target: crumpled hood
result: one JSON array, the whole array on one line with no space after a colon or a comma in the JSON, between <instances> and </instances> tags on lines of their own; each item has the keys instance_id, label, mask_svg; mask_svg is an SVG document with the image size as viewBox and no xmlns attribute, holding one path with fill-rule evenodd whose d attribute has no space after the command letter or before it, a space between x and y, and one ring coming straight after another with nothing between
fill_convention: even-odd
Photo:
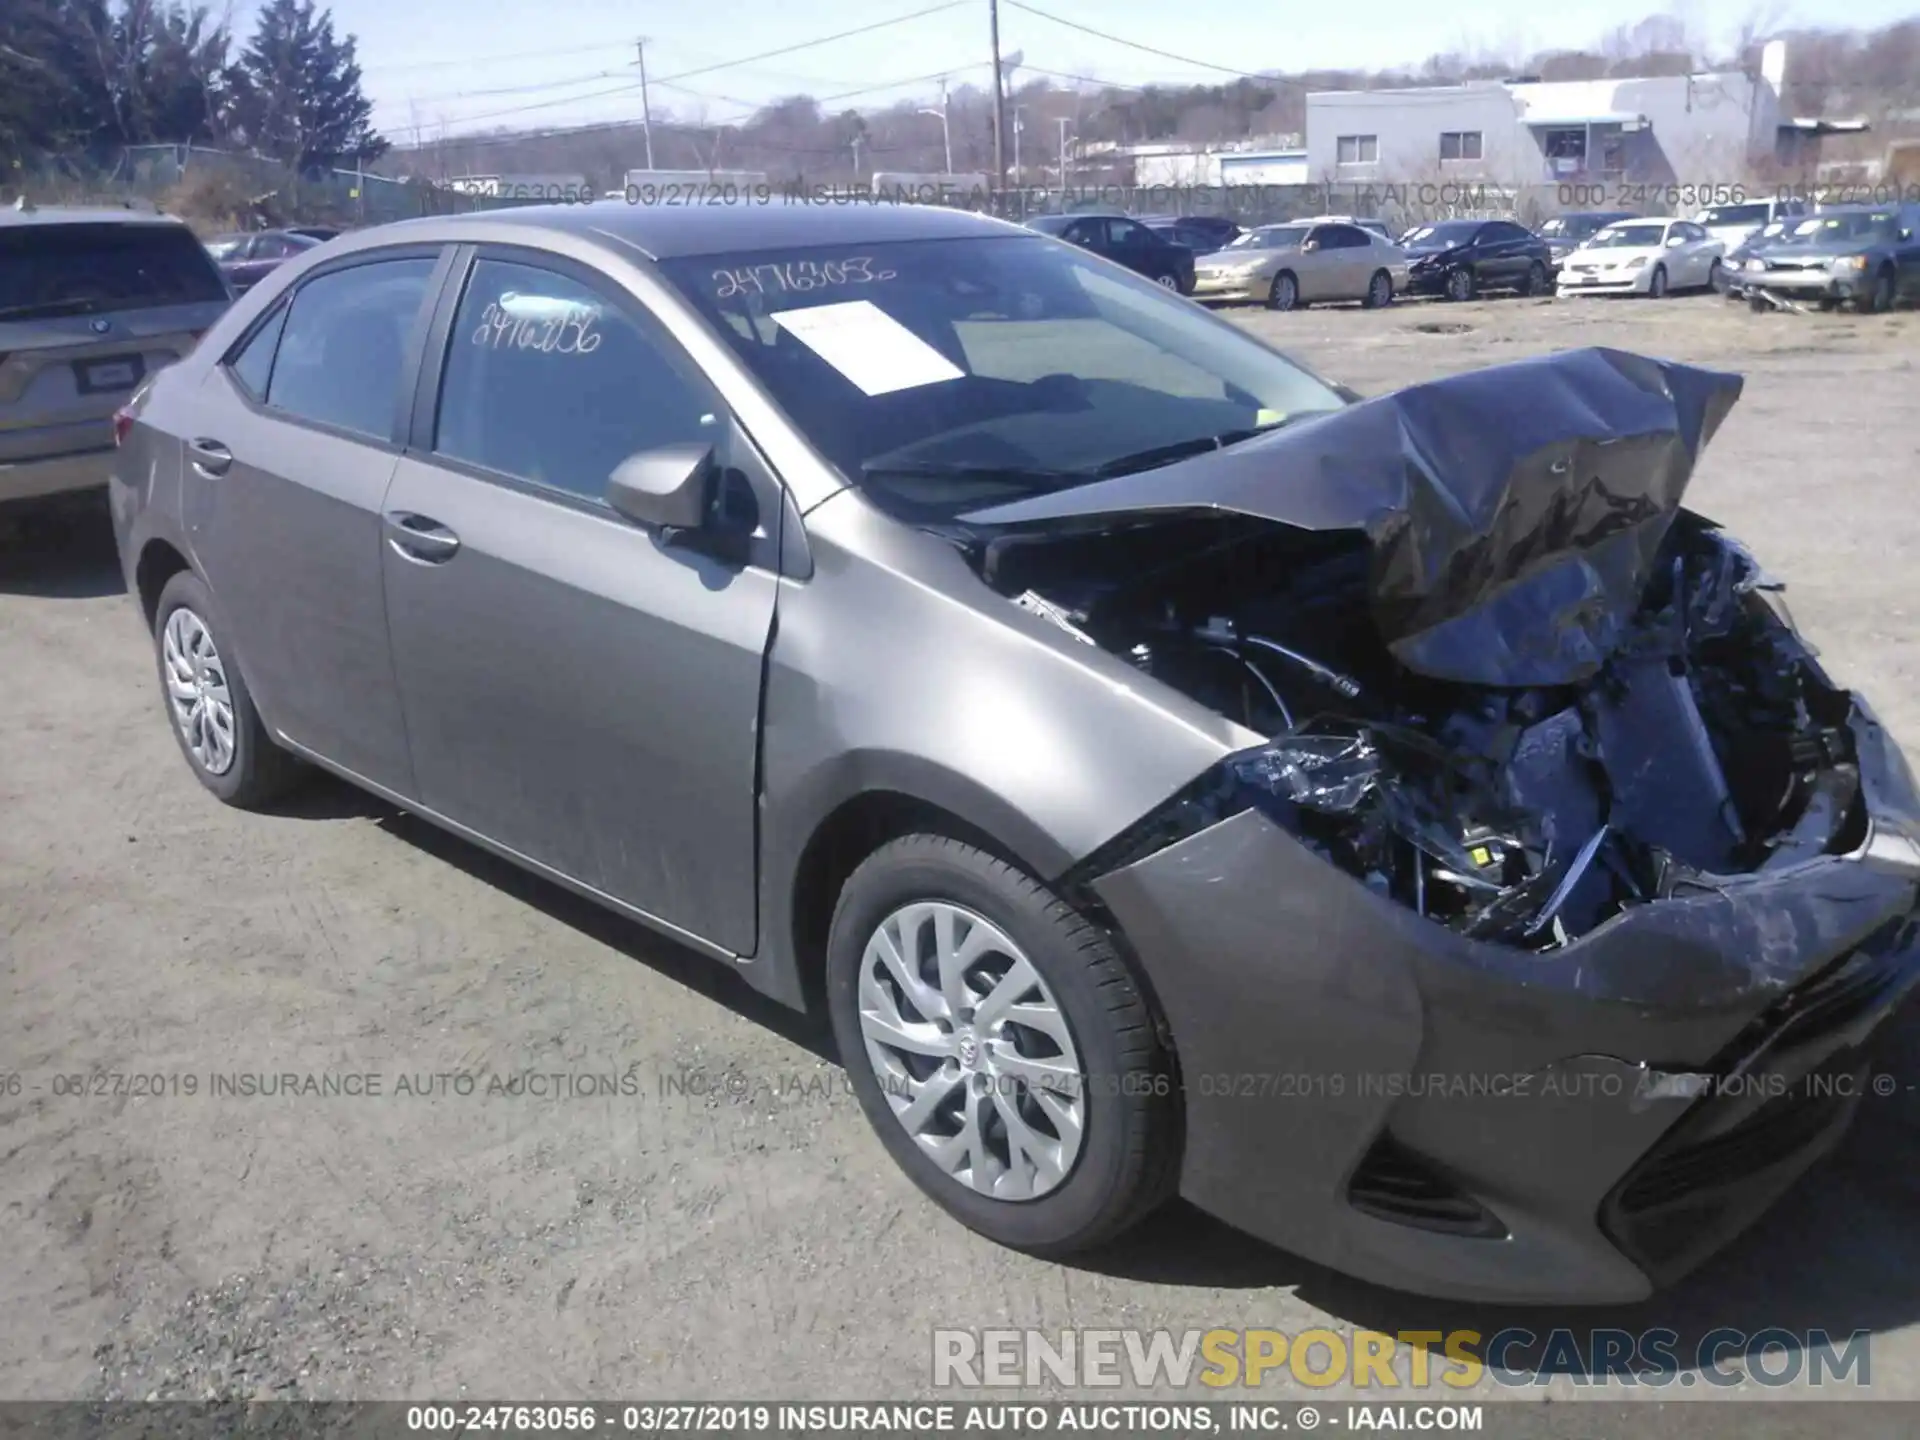
<instances>
[{"instance_id":1,"label":"crumpled hood","mask_svg":"<svg viewBox=\"0 0 1920 1440\"><path fill-rule=\"evenodd\" d=\"M1355 530L1370 541L1373 616L1384 640L1408 669L1438 678L1492 686L1572 685L1589 679L1615 649L1640 603L1698 457L1743 390L1740 376L1591 347L1469 372L1370 399L1192 460L969 513L966 524L1018 527L1158 512L1224 511L1262 518L1310 531Z\"/></svg>"}]
</instances>

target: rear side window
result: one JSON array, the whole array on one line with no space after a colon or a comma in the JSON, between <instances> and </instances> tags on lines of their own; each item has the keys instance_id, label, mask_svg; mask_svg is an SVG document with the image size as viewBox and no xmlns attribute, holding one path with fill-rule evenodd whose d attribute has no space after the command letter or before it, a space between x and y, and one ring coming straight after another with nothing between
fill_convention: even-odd
<instances>
[{"instance_id":1,"label":"rear side window","mask_svg":"<svg viewBox=\"0 0 1920 1440\"><path fill-rule=\"evenodd\" d=\"M442 383L435 449L441 455L592 500L601 500L613 469L635 452L681 442L719 443L722 435L718 403L668 359L661 338L595 288L557 272L502 260L484 259L476 264L456 317Z\"/></svg>"},{"instance_id":2,"label":"rear side window","mask_svg":"<svg viewBox=\"0 0 1920 1440\"><path fill-rule=\"evenodd\" d=\"M255 333L231 362L229 368L242 384L256 399L265 401L275 353L287 314L287 307L283 305L276 310L272 318Z\"/></svg>"},{"instance_id":3,"label":"rear side window","mask_svg":"<svg viewBox=\"0 0 1920 1440\"><path fill-rule=\"evenodd\" d=\"M384 441L390 438L398 412L407 343L436 265L434 258L420 257L371 262L318 276L299 287L283 324L266 394L267 405L291 415ZM239 358L249 360L252 347Z\"/></svg>"},{"instance_id":4,"label":"rear side window","mask_svg":"<svg viewBox=\"0 0 1920 1440\"><path fill-rule=\"evenodd\" d=\"M28 224L0 228L0 318L19 319L124 311L194 303L225 303L229 296L221 275L197 237L181 224L106 223Z\"/></svg>"}]
</instances>

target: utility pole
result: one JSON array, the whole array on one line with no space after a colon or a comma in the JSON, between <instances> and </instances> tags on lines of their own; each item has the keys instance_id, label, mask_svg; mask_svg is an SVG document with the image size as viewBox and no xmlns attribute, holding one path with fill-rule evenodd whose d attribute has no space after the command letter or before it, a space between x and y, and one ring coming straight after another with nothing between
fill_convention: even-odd
<instances>
[{"instance_id":1,"label":"utility pole","mask_svg":"<svg viewBox=\"0 0 1920 1440\"><path fill-rule=\"evenodd\" d=\"M1004 132L1006 127L1004 86L999 36L998 11L998 0L989 0L994 96L993 129L993 151L996 191L1004 192L1007 180L1004 144Z\"/></svg>"},{"instance_id":2,"label":"utility pole","mask_svg":"<svg viewBox=\"0 0 1920 1440\"><path fill-rule=\"evenodd\" d=\"M941 81L941 105L946 174L953 175L953 168L950 128L950 105L947 79L943 77Z\"/></svg>"},{"instance_id":3,"label":"utility pole","mask_svg":"<svg viewBox=\"0 0 1920 1440\"><path fill-rule=\"evenodd\" d=\"M647 167L650 171L655 169L655 164L651 130L650 105L644 53L646 38L642 37L636 41L637 57L636 63L639 71L643 110L643 124L645 136Z\"/></svg>"},{"instance_id":4,"label":"utility pole","mask_svg":"<svg viewBox=\"0 0 1920 1440\"><path fill-rule=\"evenodd\" d=\"M1070 123L1068 117L1056 117L1059 130L1059 185L1063 203L1067 184L1067 132Z\"/></svg>"},{"instance_id":5,"label":"utility pole","mask_svg":"<svg viewBox=\"0 0 1920 1440\"><path fill-rule=\"evenodd\" d=\"M1015 105L1012 109L1012 181L1016 189L1022 188L1021 139L1023 128L1023 106Z\"/></svg>"},{"instance_id":6,"label":"utility pole","mask_svg":"<svg viewBox=\"0 0 1920 1440\"><path fill-rule=\"evenodd\" d=\"M853 174L856 185L860 176L860 148L863 137L857 134L852 137L851 145L853 164Z\"/></svg>"}]
</instances>

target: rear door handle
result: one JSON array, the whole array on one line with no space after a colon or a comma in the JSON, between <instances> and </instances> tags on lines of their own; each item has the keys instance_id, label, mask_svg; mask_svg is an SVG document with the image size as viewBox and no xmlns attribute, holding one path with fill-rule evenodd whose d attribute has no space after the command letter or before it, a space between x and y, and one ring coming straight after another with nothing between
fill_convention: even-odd
<instances>
[{"instance_id":1,"label":"rear door handle","mask_svg":"<svg viewBox=\"0 0 1920 1440\"><path fill-rule=\"evenodd\" d=\"M195 438L189 442L189 449L194 467L199 473L211 477L224 475L233 463L233 456L226 446L216 440L204 438Z\"/></svg>"},{"instance_id":2,"label":"rear door handle","mask_svg":"<svg viewBox=\"0 0 1920 1440\"><path fill-rule=\"evenodd\" d=\"M460 548L460 540L451 530L431 518L408 512L389 512L384 519L389 545L404 558L417 563L440 564L452 558Z\"/></svg>"}]
</instances>

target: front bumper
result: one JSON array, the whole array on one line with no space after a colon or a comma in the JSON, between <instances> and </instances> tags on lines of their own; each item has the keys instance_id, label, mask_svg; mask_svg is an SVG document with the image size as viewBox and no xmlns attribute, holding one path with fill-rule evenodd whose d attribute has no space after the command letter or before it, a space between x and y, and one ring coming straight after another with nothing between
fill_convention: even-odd
<instances>
[{"instance_id":1,"label":"front bumper","mask_svg":"<svg viewBox=\"0 0 1920 1440\"><path fill-rule=\"evenodd\" d=\"M1815 300L1850 301L1862 298L1871 292L1873 278L1870 272L1834 272L1826 269L1743 271L1729 274L1730 287L1737 287L1742 294L1756 290L1767 290L1798 300Z\"/></svg>"},{"instance_id":2,"label":"front bumper","mask_svg":"<svg viewBox=\"0 0 1920 1440\"><path fill-rule=\"evenodd\" d=\"M1563 268L1557 278L1557 292L1563 295L1588 294L1623 294L1644 293L1648 287L1650 271L1646 269L1631 271L1576 272Z\"/></svg>"},{"instance_id":3,"label":"front bumper","mask_svg":"<svg viewBox=\"0 0 1920 1440\"><path fill-rule=\"evenodd\" d=\"M1540 955L1473 941L1371 892L1251 809L1090 882L1139 957L1165 1012L1181 1064L1186 1124L1181 1193L1230 1224L1345 1273L1400 1289L1460 1299L1550 1303L1632 1303L1677 1277L1741 1231L1845 1132L1867 1043L1920 978L1915 932L1920 876L1920 798L1891 741L1862 706L1854 721L1871 836L1861 850L1628 910L1561 950ZM1808 1077L1857 1077L1852 1092L1833 1080L1811 1098L1794 1098ZM1662 1076L1716 1077L1710 1094Z\"/></svg>"},{"instance_id":4,"label":"front bumper","mask_svg":"<svg viewBox=\"0 0 1920 1440\"><path fill-rule=\"evenodd\" d=\"M1242 303L1265 300L1270 292L1271 280L1263 276L1243 277L1229 277L1209 274L1204 271L1197 273L1191 293L1192 298L1203 302Z\"/></svg>"}]
</instances>

